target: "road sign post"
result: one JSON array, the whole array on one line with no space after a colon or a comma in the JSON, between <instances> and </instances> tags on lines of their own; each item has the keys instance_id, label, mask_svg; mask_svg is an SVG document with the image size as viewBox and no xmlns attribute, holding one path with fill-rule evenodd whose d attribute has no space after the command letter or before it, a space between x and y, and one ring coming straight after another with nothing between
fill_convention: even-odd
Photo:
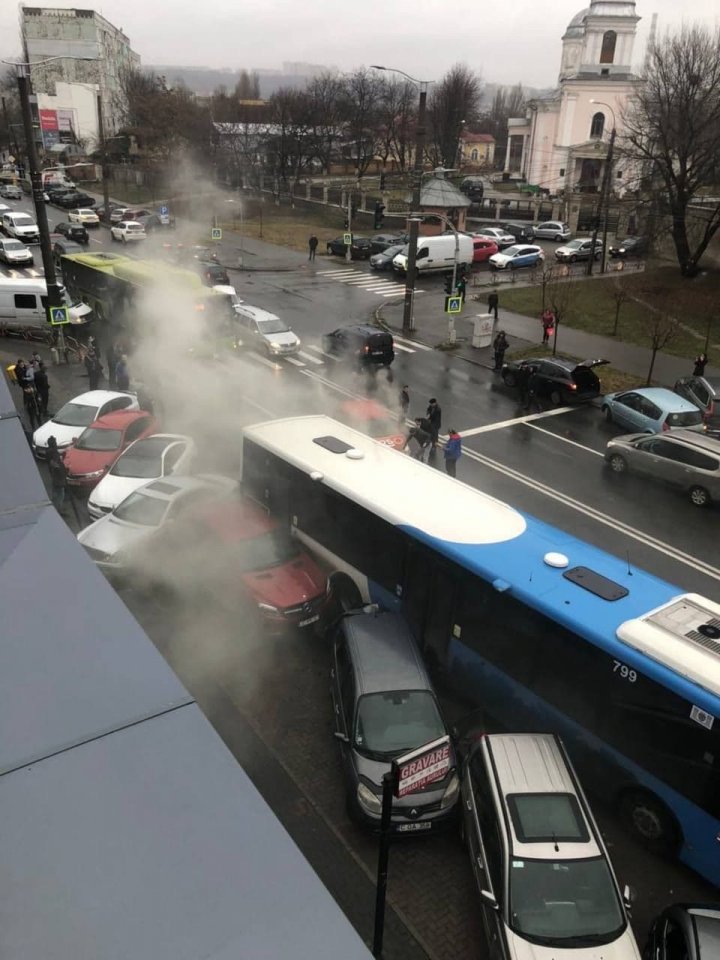
<instances>
[{"instance_id":1,"label":"road sign post","mask_svg":"<svg viewBox=\"0 0 720 960\"><path fill-rule=\"evenodd\" d=\"M211 227L211 240L216 241L221 241L223 233L221 228L217 227Z\"/></svg>"},{"instance_id":2,"label":"road sign post","mask_svg":"<svg viewBox=\"0 0 720 960\"><path fill-rule=\"evenodd\" d=\"M463 296L459 295L447 296L445 298L445 312L449 314L458 314L462 311L463 305Z\"/></svg>"},{"instance_id":3,"label":"road sign post","mask_svg":"<svg viewBox=\"0 0 720 960\"><path fill-rule=\"evenodd\" d=\"M348 247L352 245L352 234L350 233L344 233L343 237L343 241L344 245Z\"/></svg>"},{"instance_id":4,"label":"road sign post","mask_svg":"<svg viewBox=\"0 0 720 960\"><path fill-rule=\"evenodd\" d=\"M62 306L52 306L48 308L50 324L54 326L61 326L70 323L68 306L64 305Z\"/></svg>"}]
</instances>

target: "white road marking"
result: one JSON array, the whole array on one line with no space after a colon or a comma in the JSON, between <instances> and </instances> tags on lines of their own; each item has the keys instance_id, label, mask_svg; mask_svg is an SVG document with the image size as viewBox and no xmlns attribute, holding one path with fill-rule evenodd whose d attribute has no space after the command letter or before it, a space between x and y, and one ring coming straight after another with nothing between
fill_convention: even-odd
<instances>
[{"instance_id":1,"label":"white road marking","mask_svg":"<svg viewBox=\"0 0 720 960\"><path fill-rule=\"evenodd\" d=\"M303 368L307 365L306 364L294 357L288 356L282 359L286 360L285 361L295 366Z\"/></svg>"},{"instance_id":2,"label":"white road marking","mask_svg":"<svg viewBox=\"0 0 720 960\"><path fill-rule=\"evenodd\" d=\"M276 363L261 355L247 351L245 356L268 367L273 370L278 371L282 369L281 365Z\"/></svg>"},{"instance_id":3,"label":"white road marking","mask_svg":"<svg viewBox=\"0 0 720 960\"><path fill-rule=\"evenodd\" d=\"M415 349L425 351L434 352L432 347L429 346L420 342L404 338L393 333L393 339L395 343L400 342Z\"/></svg>"},{"instance_id":4,"label":"white road marking","mask_svg":"<svg viewBox=\"0 0 720 960\"><path fill-rule=\"evenodd\" d=\"M462 431L462 436L466 437L496 430L522 423L527 423L539 419L571 412L573 408L568 406L554 409L554 410L537 413L489 424L483 426Z\"/></svg>"},{"instance_id":5,"label":"white road marking","mask_svg":"<svg viewBox=\"0 0 720 960\"><path fill-rule=\"evenodd\" d=\"M303 375L307 376L320 383L351 399L363 400L368 399L347 389L320 375L314 371L306 368L301 371Z\"/></svg>"},{"instance_id":6,"label":"white road marking","mask_svg":"<svg viewBox=\"0 0 720 960\"><path fill-rule=\"evenodd\" d=\"M345 276L358 276L358 271L353 268L343 269L337 268L329 271L318 272L317 276L328 276L334 278L339 278Z\"/></svg>"},{"instance_id":7,"label":"white road marking","mask_svg":"<svg viewBox=\"0 0 720 960\"><path fill-rule=\"evenodd\" d=\"M317 357L314 356L302 350L299 352L299 356L303 357L306 360L317 365L323 365L323 361Z\"/></svg>"},{"instance_id":8,"label":"white road marking","mask_svg":"<svg viewBox=\"0 0 720 960\"><path fill-rule=\"evenodd\" d=\"M393 296L398 297L404 295L405 289L404 287L397 290L382 294L382 296L388 297L389 296ZM419 293L423 291L416 290L415 293Z\"/></svg>"},{"instance_id":9,"label":"white road marking","mask_svg":"<svg viewBox=\"0 0 720 960\"><path fill-rule=\"evenodd\" d=\"M339 359L333 354L329 353L322 349L322 347L314 344L308 345L308 349L315 351L330 359L335 360Z\"/></svg>"},{"instance_id":10,"label":"white road marking","mask_svg":"<svg viewBox=\"0 0 720 960\"><path fill-rule=\"evenodd\" d=\"M584 451L602 458L605 454L569 438L555 433L534 423L526 423L527 426L551 437L572 445Z\"/></svg>"},{"instance_id":11,"label":"white road marking","mask_svg":"<svg viewBox=\"0 0 720 960\"><path fill-rule=\"evenodd\" d=\"M401 344L394 340L394 348L399 351L412 354L415 350L405 346Z\"/></svg>"}]
</instances>

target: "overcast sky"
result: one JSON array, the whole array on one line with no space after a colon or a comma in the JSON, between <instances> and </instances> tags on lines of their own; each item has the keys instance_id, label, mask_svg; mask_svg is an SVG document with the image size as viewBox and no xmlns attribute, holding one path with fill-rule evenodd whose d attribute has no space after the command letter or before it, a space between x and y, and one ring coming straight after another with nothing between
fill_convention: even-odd
<instances>
[{"instance_id":1,"label":"overcast sky","mask_svg":"<svg viewBox=\"0 0 720 960\"><path fill-rule=\"evenodd\" d=\"M345 71L374 62L398 67L421 79L439 78L454 62L465 62L489 81L510 84L520 81L532 86L549 86L555 82L559 64L560 38L569 20L583 5L582 0L514 0L510 4L496 0L452 5L442 0L207 0L106 0L94 8L127 34L144 63L241 68L281 68L284 61L301 61L334 65ZM720 21L719 0L694 0L686 5L675 0L638 0L636 9L641 18L635 56L639 64L653 12L659 14L659 30L680 26L684 13L712 28ZM17 57L20 51L17 5L13 0L0 0L0 56L6 59ZM55 7L84 6L70 0L56 0L45 5Z\"/></svg>"}]
</instances>

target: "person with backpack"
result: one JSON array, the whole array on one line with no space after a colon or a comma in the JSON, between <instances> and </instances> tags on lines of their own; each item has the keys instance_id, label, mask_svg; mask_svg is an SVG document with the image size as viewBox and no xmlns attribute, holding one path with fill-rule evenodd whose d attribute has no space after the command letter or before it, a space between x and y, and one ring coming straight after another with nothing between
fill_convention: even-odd
<instances>
[{"instance_id":1,"label":"person with backpack","mask_svg":"<svg viewBox=\"0 0 720 960\"><path fill-rule=\"evenodd\" d=\"M460 458L462 454L462 442L460 434L453 428L451 428L445 446L444 450L445 468L448 475L452 477L456 477L456 472L457 462Z\"/></svg>"}]
</instances>

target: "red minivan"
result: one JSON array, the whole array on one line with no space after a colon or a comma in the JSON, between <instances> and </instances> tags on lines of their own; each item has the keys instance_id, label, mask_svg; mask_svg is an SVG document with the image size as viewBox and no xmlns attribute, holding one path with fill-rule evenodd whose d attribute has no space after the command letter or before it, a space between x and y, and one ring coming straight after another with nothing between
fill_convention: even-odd
<instances>
[{"instance_id":1,"label":"red minivan","mask_svg":"<svg viewBox=\"0 0 720 960\"><path fill-rule=\"evenodd\" d=\"M140 410L119 410L100 418L89 425L66 452L64 456L64 462L68 475L67 479L69 484L90 489L98 483L130 443L155 433L159 428L159 422L148 412Z\"/></svg>"}]
</instances>

